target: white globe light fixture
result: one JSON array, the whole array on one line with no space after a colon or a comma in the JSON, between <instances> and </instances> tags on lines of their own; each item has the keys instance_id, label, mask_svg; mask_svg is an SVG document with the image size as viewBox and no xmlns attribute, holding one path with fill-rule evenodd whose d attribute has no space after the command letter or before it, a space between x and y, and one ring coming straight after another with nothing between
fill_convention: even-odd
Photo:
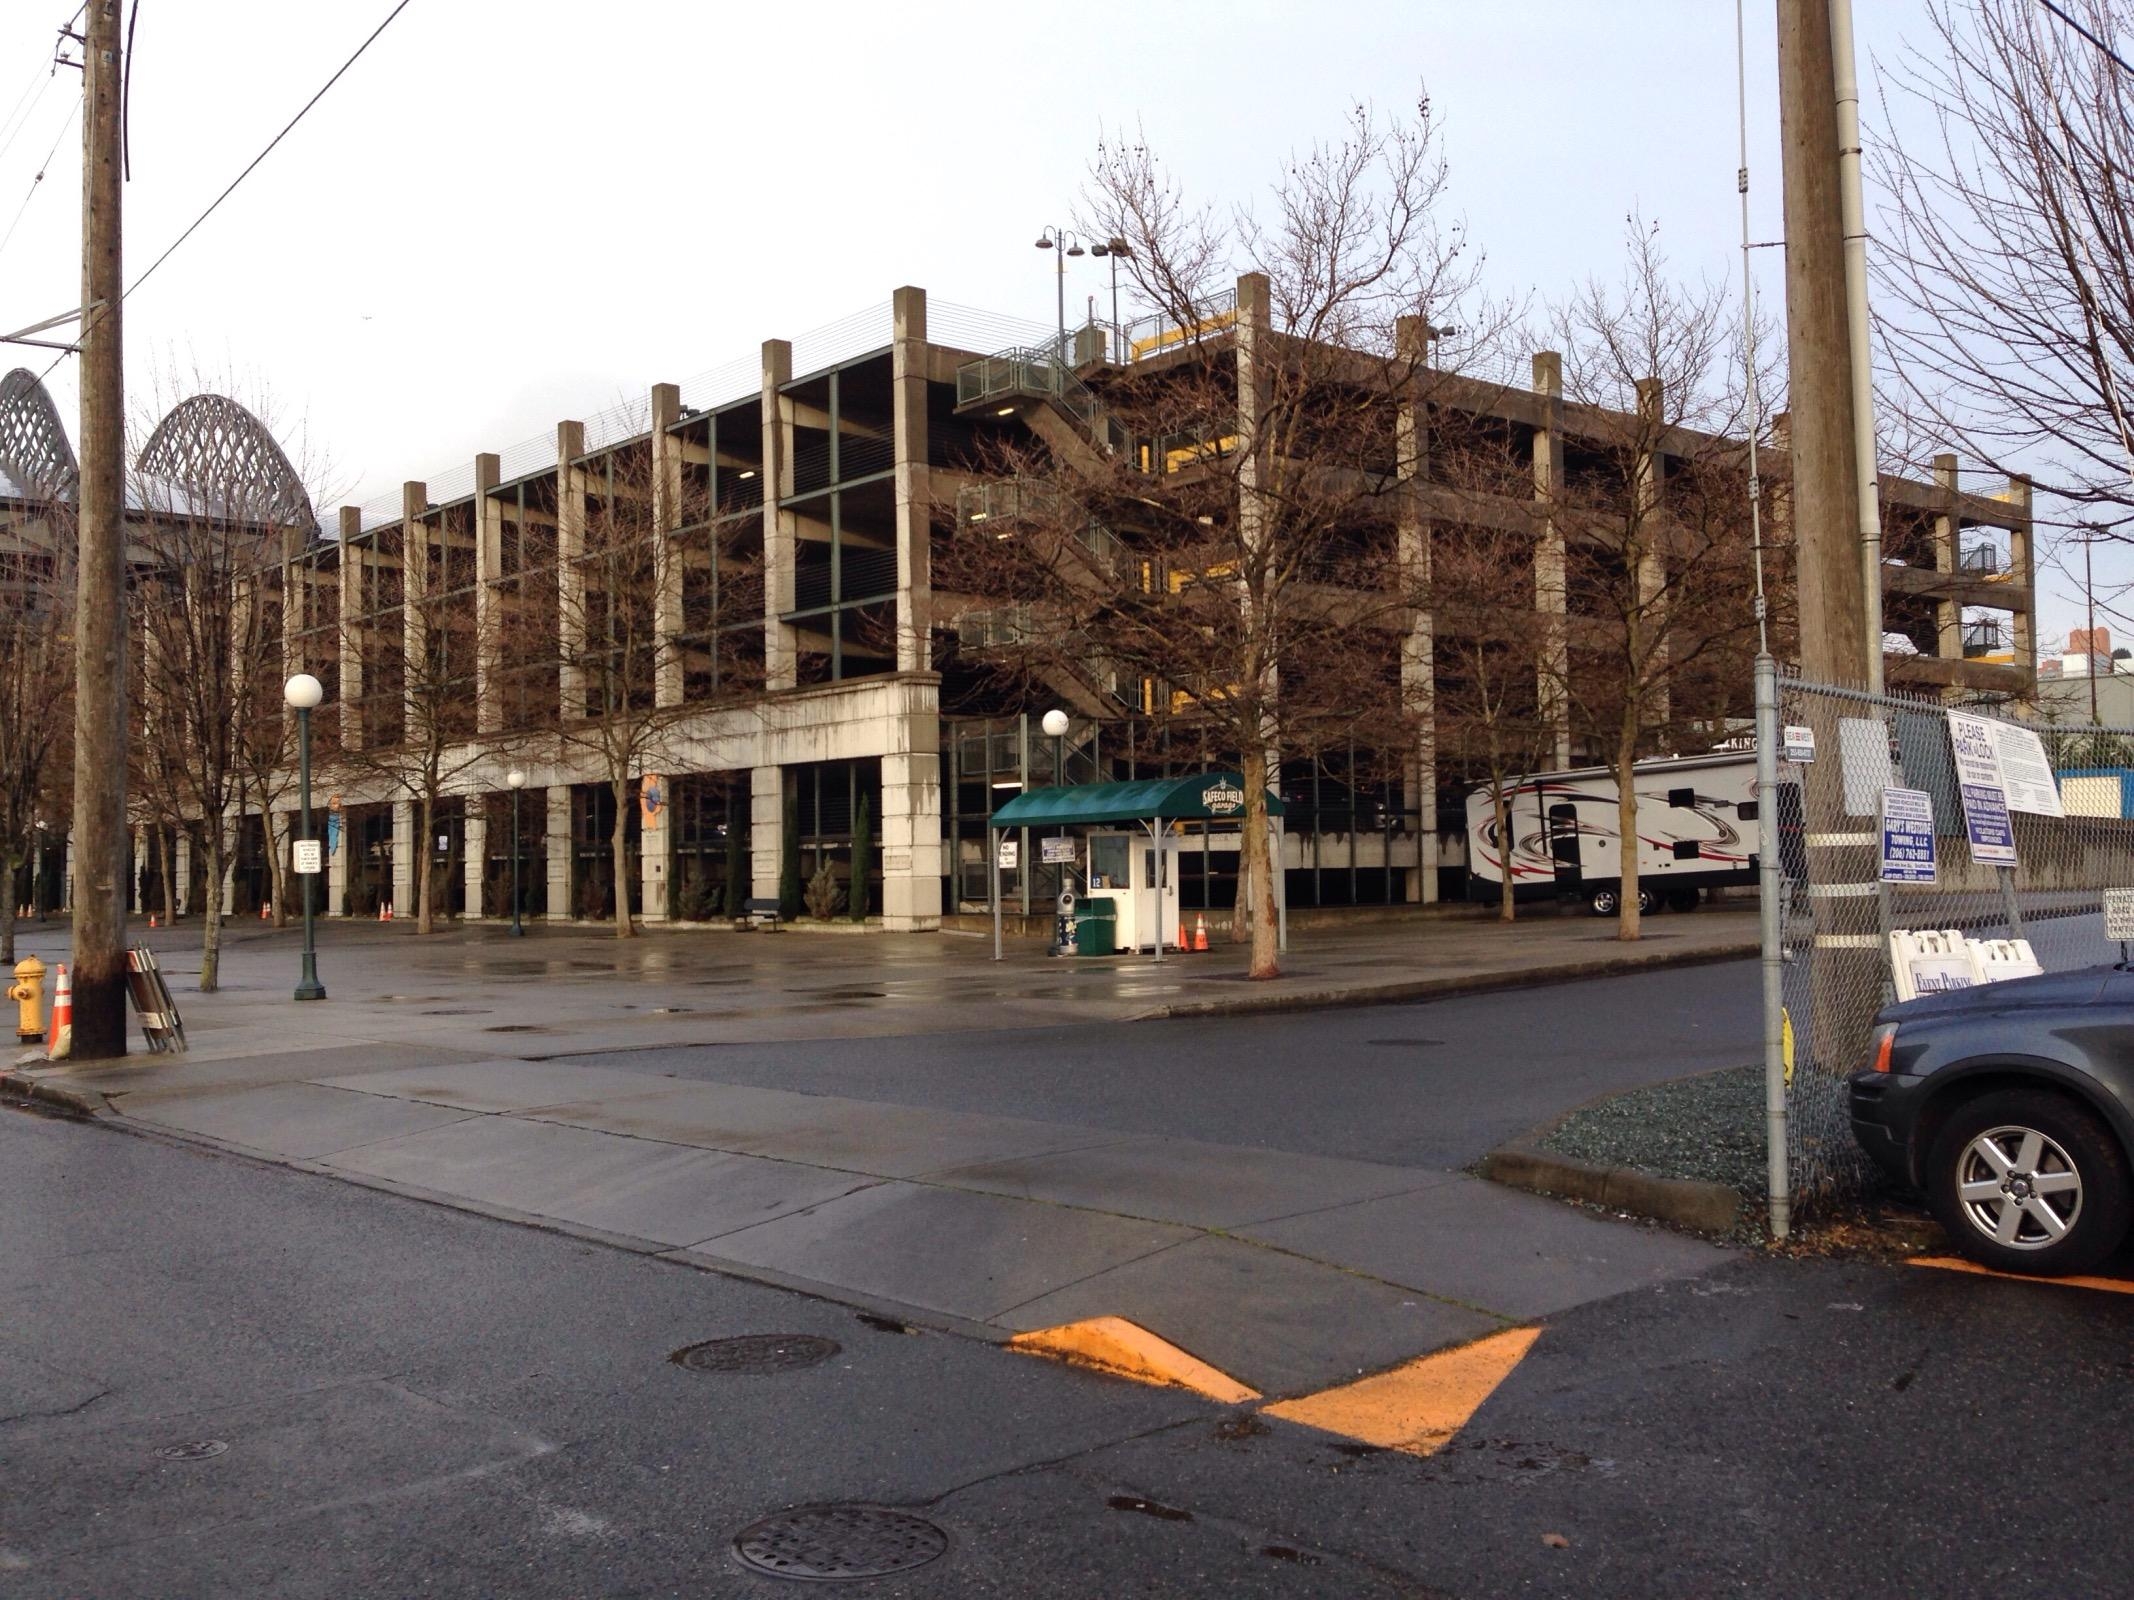
<instances>
[{"instance_id":1,"label":"white globe light fixture","mask_svg":"<svg viewBox=\"0 0 2134 1600\"><path fill-rule=\"evenodd\" d=\"M506 774L506 781L509 787L515 790L523 788L526 782L526 774L518 768L513 768Z\"/></svg>"},{"instance_id":2,"label":"white globe light fixture","mask_svg":"<svg viewBox=\"0 0 2134 1600\"><path fill-rule=\"evenodd\" d=\"M1070 728L1070 719L1067 713L1060 709L1056 708L1047 711L1041 721L1043 732L1048 736L1055 738L1064 737Z\"/></svg>"},{"instance_id":3,"label":"white globe light fixture","mask_svg":"<svg viewBox=\"0 0 2134 1600\"><path fill-rule=\"evenodd\" d=\"M307 711L316 708L323 700L323 687L319 679L309 673L300 673L290 677L285 684L284 696L286 704L293 709Z\"/></svg>"}]
</instances>

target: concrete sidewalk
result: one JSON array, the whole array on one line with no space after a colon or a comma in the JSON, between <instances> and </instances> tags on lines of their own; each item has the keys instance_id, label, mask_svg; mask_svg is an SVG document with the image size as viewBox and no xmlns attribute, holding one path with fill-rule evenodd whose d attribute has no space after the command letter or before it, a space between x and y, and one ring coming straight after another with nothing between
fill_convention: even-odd
<instances>
[{"instance_id":1,"label":"concrete sidewalk","mask_svg":"<svg viewBox=\"0 0 2134 1600\"><path fill-rule=\"evenodd\" d=\"M1124 1316L1266 1395L1301 1392L1643 1285L1699 1274L1727 1260L1727 1251L1658 1230L1628 1227L1457 1173L720 1083L572 1063L499 1059L371 1068L224 1092L128 1095L122 1121L459 1208L544 1225L992 1338L1099 1316Z\"/></svg>"}]
</instances>

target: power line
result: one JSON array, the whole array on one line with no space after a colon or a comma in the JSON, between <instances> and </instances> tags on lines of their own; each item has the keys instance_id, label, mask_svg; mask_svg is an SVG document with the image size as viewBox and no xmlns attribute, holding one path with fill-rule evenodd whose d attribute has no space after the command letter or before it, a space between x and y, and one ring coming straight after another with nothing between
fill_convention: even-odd
<instances>
[{"instance_id":1,"label":"power line","mask_svg":"<svg viewBox=\"0 0 2134 1600\"><path fill-rule=\"evenodd\" d=\"M0 157L4 157L30 123L45 94L50 88L56 74L47 70L42 76L42 84L34 77L0 127L5 136L0 142Z\"/></svg>"},{"instance_id":2,"label":"power line","mask_svg":"<svg viewBox=\"0 0 2134 1600\"><path fill-rule=\"evenodd\" d=\"M412 1L398 0L394 7L356 49L285 125L183 232L129 284L120 296L121 303L140 287L171 255L191 237L348 71ZM92 318L102 314L84 307L83 336L88 332ZM44 370L47 377L66 356L64 352Z\"/></svg>"},{"instance_id":3,"label":"power line","mask_svg":"<svg viewBox=\"0 0 2134 1600\"><path fill-rule=\"evenodd\" d=\"M73 126L80 109L78 104L62 125L44 161L40 163L22 202L4 235L0 235L0 253L4 253L32 200L40 188L59 146Z\"/></svg>"},{"instance_id":4,"label":"power line","mask_svg":"<svg viewBox=\"0 0 2134 1600\"><path fill-rule=\"evenodd\" d=\"M2134 66L2121 56L2104 40L2072 16L2053 0L2038 0L2045 10L2080 35L2119 67L2123 71L2134 77Z\"/></svg>"}]
</instances>

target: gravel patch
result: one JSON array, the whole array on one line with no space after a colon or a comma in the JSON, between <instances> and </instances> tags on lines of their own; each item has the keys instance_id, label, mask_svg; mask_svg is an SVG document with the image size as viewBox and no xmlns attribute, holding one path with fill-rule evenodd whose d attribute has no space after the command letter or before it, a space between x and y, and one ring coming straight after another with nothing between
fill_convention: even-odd
<instances>
[{"instance_id":1,"label":"gravel patch","mask_svg":"<svg viewBox=\"0 0 2134 1600\"><path fill-rule=\"evenodd\" d=\"M1752 1202L1762 1201L1765 1179L1763 1068L1759 1065L1727 1069L1626 1092L1573 1113L1539 1142L1545 1150L1604 1166L1621 1167L1662 1177L1713 1181L1728 1185Z\"/></svg>"}]
</instances>

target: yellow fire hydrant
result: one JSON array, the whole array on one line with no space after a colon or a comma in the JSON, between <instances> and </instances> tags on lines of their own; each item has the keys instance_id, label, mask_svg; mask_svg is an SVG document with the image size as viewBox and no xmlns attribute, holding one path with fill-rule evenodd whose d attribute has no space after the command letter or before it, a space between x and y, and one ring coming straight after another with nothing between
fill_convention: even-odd
<instances>
[{"instance_id":1,"label":"yellow fire hydrant","mask_svg":"<svg viewBox=\"0 0 2134 1600\"><path fill-rule=\"evenodd\" d=\"M19 1002L18 1042L26 1043L41 1041L45 1035L43 1016L44 981L48 968L33 955L18 963L14 968L15 984L7 990L7 998Z\"/></svg>"}]
</instances>

